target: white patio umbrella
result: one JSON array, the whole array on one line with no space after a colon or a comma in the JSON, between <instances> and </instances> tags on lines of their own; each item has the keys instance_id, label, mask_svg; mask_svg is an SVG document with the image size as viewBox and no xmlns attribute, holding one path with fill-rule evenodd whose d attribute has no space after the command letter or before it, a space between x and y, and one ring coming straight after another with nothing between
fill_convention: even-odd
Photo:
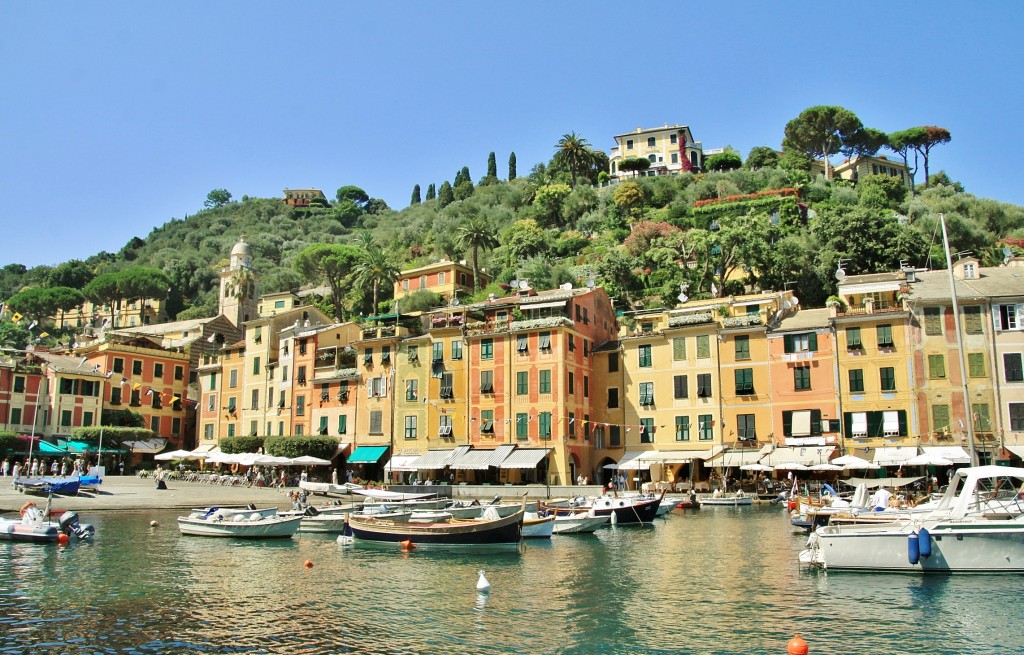
<instances>
[{"instance_id":1,"label":"white patio umbrella","mask_svg":"<svg viewBox=\"0 0 1024 655\"><path fill-rule=\"evenodd\" d=\"M784 470L805 471L810 470L807 466L799 463L791 462L786 462L774 466L774 470Z\"/></svg>"},{"instance_id":2,"label":"white patio umbrella","mask_svg":"<svg viewBox=\"0 0 1024 655\"><path fill-rule=\"evenodd\" d=\"M849 470L855 469L868 470L875 470L880 468L878 465L859 457L852 455L846 455L836 458L830 461L831 464L836 465Z\"/></svg>"},{"instance_id":3,"label":"white patio umbrella","mask_svg":"<svg viewBox=\"0 0 1024 655\"><path fill-rule=\"evenodd\" d=\"M739 468L744 471L752 471L765 472L772 471L775 469L773 467L765 464L757 463L748 464L742 465Z\"/></svg>"},{"instance_id":4,"label":"white patio umbrella","mask_svg":"<svg viewBox=\"0 0 1024 655\"><path fill-rule=\"evenodd\" d=\"M928 453L922 453L903 462L903 465L908 466L953 466L955 463L950 460L937 455L933 455Z\"/></svg>"},{"instance_id":5,"label":"white patio umbrella","mask_svg":"<svg viewBox=\"0 0 1024 655\"><path fill-rule=\"evenodd\" d=\"M843 467L830 463L819 463L819 464L810 465L809 469L815 471L837 471L842 470Z\"/></svg>"},{"instance_id":6,"label":"white patio umbrella","mask_svg":"<svg viewBox=\"0 0 1024 655\"><path fill-rule=\"evenodd\" d=\"M154 456L154 460L167 461L179 459L189 459L193 458L191 451L185 450L176 450L158 454Z\"/></svg>"},{"instance_id":7,"label":"white patio umbrella","mask_svg":"<svg viewBox=\"0 0 1024 655\"><path fill-rule=\"evenodd\" d=\"M291 458L268 455L263 455L254 461L255 465L286 465L292 462Z\"/></svg>"},{"instance_id":8,"label":"white patio umbrella","mask_svg":"<svg viewBox=\"0 0 1024 655\"><path fill-rule=\"evenodd\" d=\"M291 465L310 466L317 466L330 465L331 461L310 456L299 456L290 460Z\"/></svg>"}]
</instances>

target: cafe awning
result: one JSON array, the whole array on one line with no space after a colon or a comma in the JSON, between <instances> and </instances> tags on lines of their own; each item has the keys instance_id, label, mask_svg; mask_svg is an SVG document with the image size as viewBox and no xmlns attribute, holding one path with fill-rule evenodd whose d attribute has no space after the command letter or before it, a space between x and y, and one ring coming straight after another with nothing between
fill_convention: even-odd
<instances>
[{"instance_id":1,"label":"cafe awning","mask_svg":"<svg viewBox=\"0 0 1024 655\"><path fill-rule=\"evenodd\" d=\"M387 451L390 446L358 446L347 459L347 463L352 464L376 464Z\"/></svg>"},{"instance_id":2,"label":"cafe awning","mask_svg":"<svg viewBox=\"0 0 1024 655\"><path fill-rule=\"evenodd\" d=\"M780 464L799 464L809 466L814 464L827 463L835 449L835 446L794 446L792 447L777 447L761 459L760 463L772 466L776 466Z\"/></svg>"},{"instance_id":3,"label":"cafe awning","mask_svg":"<svg viewBox=\"0 0 1024 655\"><path fill-rule=\"evenodd\" d=\"M960 446L921 446L925 454L940 457L948 460L956 464L969 464L971 460L969 454Z\"/></svg>"},{"instance_id":4,"label":"cafe awning","mask_svg":"<svg viewBox=\"0 0 1024 655\"><path fill-rule=\"evenodd\" d=\"M167 446L167 439L161 438L155 438L147 440L125 441L122 445L134 453L151 454L160 452Z\"/></svg>"},{"instance_id":5,"label":"cafe awning","mask_svg":"<svg viewBox=\"0 0 1024 655\"><path fill-rule=\"evenodd\" d=\"M413 472L417 470L413 464L422 456L418 454L416 455L401 455L393 456L385 466L385 471L394 471Z\"/></svg>"},{"instance_id":6,"label":"cafe awning","mask_svg":"<svg viewBox=\"0 0 1024 655\"><path fill-rule=\"evenodd\" d=\"M516 449L515 445L504 444L494 449L473 449L462 454L458 459L452 460L449 464L451 468L466 470L486 470L491 467L497 467Z\"/></svg>"},{"instance_id":7,"label":"cafe awning","mask_svg":"<svg viewBox=\"0 0 1024 655\"><path fill-rule=\"evenodd\" d=\"M875 449L874 453L873 462L880 466L900 466L906 461L914 457L918 454L918 450L916 446L901 446L897 447L880 447Z\"/></svg>"},{"instance_id":8,"label":"cafe awning","mask_svg":"<svg viewBox=\"0 0 1024 655\"><path fill-rule=\"evenodd\" d=\"M426 453L422 455L412 464L418 470L438 470L443 468L469 450L471 446L459 446L452 449L442 449L430 450Z\"/></svg>"},{"instance_id":9,"label":"cafe awning","mask_svg":"<svg viewBox=\"0 0 1024 655\"><path fill-rule=\"evenodd\" d=\"M551 448L523 449L517 448L500 463L499 468L504 469L531 469L536 467L551 452Z\"/></svg>"},{"instance_id":10,"label":"cafe awning","mask_svg":"<svg viewBox=\"0 0 1024 655\"><path fill-rule=\"evenodd\" d=\"M651 463L642 459L644 455L654 451L627 451L616 464L615 468L619 470L648 470Z\"/></svg>"}]
</instances>

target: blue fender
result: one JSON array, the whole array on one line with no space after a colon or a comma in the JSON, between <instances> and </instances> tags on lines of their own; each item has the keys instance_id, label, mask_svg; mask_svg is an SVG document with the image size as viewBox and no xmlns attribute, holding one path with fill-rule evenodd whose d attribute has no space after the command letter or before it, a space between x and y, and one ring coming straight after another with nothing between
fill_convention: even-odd
<instances>
[{"instance_id":1,"label":"blue fender","mask_svg":"<svg viewBox=\"0 0 1024 655\"><path fill-rule=\"evenodd\" d=\"M930 557L932 553L932 546L929 531L925 528L921 528L918 533L918 549L920 557L926 559Z\"/></svg>"},{"instance_id":2,"label":"blue fender","mask_svg":"<svg viewBox=\"0 0 1024 655\"><path fill-rule=\"evenodd\" d=\"M911 565L916 565L920 560L919 539L918 534L915 532L908 535L908 560Z\"/></svg>"}]
</instances>

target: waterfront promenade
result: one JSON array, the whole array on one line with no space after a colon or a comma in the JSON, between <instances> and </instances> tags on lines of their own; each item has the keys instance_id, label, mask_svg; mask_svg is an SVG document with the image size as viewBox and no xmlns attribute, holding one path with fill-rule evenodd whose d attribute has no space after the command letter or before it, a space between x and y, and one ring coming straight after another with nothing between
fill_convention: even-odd
<instances>
[{"instance_id":1,"label":"waterfront promenade","mask_svg":"<svg viewBox=\"0 0 1024 655\"><path fill-rule=\"evenodd\" d=\"M155 478L141 478L134 476L109 476L104 478L98 492L82 491L78 496L53 496L53 507L75 511L170 509L200 507L215 505L243 505L252 502L262 507L273 506L288 508L291 504L286 490L241 486L224 486L178 480L166 480L167 489L158 489ZM31 501L41 505L46 501L46 497L30 494L20 493L13 488L11 477L2 477L0 481L0 513L18 511L25 502ZM311 497L309 502L317 504L321 502L320 497Z\"/></svg>"}]
</instances>

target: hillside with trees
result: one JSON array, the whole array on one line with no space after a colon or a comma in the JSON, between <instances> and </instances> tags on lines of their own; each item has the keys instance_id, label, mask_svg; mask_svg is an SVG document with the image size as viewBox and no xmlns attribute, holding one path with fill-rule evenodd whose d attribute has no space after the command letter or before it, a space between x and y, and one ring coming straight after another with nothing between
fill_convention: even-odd
<instances>
[{"instance_id":1,"label":"hillside with trees","mask_svg":"<svg viewBox=\"0 0 1024 655\"><path fill-rule=\"evenodd\" d=\"M0 269L0 298L25 315L54 315L84 298L102 302L110 298L166 294L170 315L180 319L216 313L218 272L241 233L252 246L262 293L324 286L320 307L340 319L390 310L392 284L398 271L445 258L462 261L493 276L494 282L474 297L505 293L509 280L527 278L535 289L590 280L605 288L622 310L675 305L682 287L693 300L710 296L713 283L721 295L787 287L798 290L804 306L821 305L835 290L834 272L841 262L849 274L897 270L901 264L938 269L944 265L938 219L944 213L953 250L972 252L985 266L1001 263L1005 244L1024 254L1024 208L971 195L942 171L911 187L892 176L866 175L854 182L833 178L828 164L823 175L811 175L811 159L872 155L883 149L927 175L933 148L950 140L950 131L932 125L888 134L864 126L854 113L839 107L810 107L785 126L782 153L765 146L753 148L745 160L731 152L715 161L714 171L647 178L638 164L636 177L608 185L609 157L573 131L552 144L552 157L520 177L513 152L506 171L498 171L495 153L480 153L487 173L475 181L466 165L451 178L414 185L409 206L397 212L359 187L342 185L331 200L303 208L288 206L282 199L244 197L235 202L226 189L211 190L202 212L161 225L144 238L133 238L119 251L51 267L10 264Z\"/></svg>"}]
</instances>

